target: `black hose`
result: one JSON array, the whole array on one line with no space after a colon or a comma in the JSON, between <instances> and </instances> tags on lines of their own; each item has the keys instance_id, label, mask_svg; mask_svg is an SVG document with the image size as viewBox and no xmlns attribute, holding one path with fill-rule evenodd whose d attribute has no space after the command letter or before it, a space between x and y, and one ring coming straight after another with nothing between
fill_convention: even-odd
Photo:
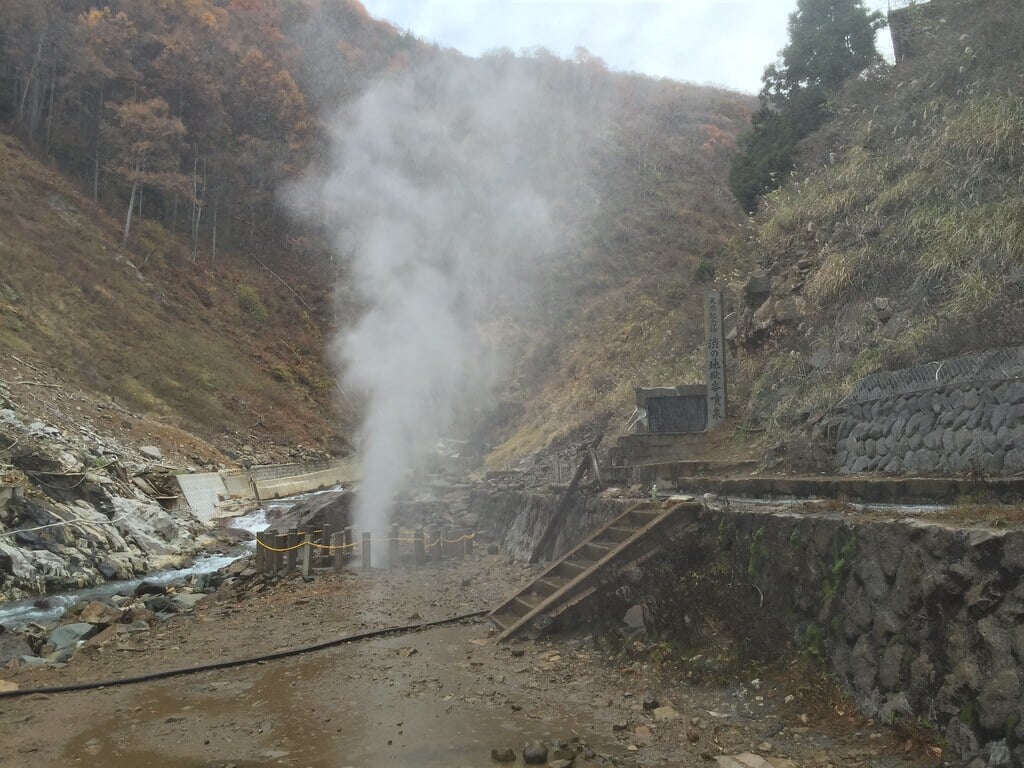
<instances>
[{"instance_id":1,"label":"black hose","mask_svg":"<svg viewBox=\"0 0 1024 768\"><path fill-rule=\"evenodd\" d=\"M413 632L479 617L490 612L485 609L438 620L410 625L373 630L318 643L257 656L144 674L131 677L58 686L43 687L0 692L0 699L20 697L35 694L50 694L83 691L134 684L215 670L225 669L301 655L326 649L357 641L398 634Z\"/></svg>"}]
</instances>

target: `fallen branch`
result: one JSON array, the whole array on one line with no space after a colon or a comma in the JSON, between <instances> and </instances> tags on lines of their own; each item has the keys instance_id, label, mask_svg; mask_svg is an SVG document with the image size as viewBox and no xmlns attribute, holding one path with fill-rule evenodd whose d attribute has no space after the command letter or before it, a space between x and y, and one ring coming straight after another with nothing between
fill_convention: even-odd
<instances>
[{"instance_id":1,"label":"fallen branch","mask_svg":"<svg viewBox=\"0 0 1024 768\"><path fill-rule=\"evenodd\" d=\"M12 359L26 366L31 369L36 371L44 375L48 375L46 371L41 368L18 357L14 355L10 355Z\"/></svg>"},{"instance_id":2,"label":"fallen branch","mask_svg":"<svg viewBox=\"0 0 1024 768\"><path fill-rule=\"evenodd\" d=\"M49 383L24 380L25 381L15 381L9 382L10 385L31 386L36 386L50 388L60 388L61 385Z\"/></svg>"}]
</instances>

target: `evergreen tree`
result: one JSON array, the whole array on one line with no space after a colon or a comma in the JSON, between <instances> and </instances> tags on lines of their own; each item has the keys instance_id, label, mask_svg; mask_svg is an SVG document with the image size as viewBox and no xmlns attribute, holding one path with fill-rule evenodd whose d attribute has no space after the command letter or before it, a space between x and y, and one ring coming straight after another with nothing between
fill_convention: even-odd
<instances>
[{"instance_id":1,"label":"evergreen tree","mask_svg":"<svg viewBox=\"0 0 1024 768\"><path fill-rule=\"evenodd\" d=\"M797 9L789 18L789 42L781 52L779 61L767 67L762 78L764 84L760 94L761 107L754 115L752 128L740 138L739 149L730 171L729 183L734 195L748 211L753 212L762 194L781 185L792 166L796 143L819 127L828 117L827 99L850 77L862 71L878 59L874 32L886 23L879 12L868 12L861 0L799 0Z\"/></svg>"}]
</instances>

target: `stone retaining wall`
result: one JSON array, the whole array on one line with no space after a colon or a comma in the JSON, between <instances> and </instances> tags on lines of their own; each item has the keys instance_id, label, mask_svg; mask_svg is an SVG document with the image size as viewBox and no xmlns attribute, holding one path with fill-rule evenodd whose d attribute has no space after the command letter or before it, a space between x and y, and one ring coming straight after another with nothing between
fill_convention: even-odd
<instances>
[{"instance_id":1,"label":"stone retaining wall","mask_svg":"<svg viewBox=\"0 0 1024 768\"><path fill-rule=\"evenodd\" d=\"M923 719L935 725L946 739L945 760L980 758L993 768L1024 765L1024 529L959 528L930 522L708 507L697 515L697 529L664 531L662 547L681 536L700 535L729 563L735 583L756 584L765 596L765 621L781 620L794 646L822 657L865 712L890 723L897 718ZM497 490L474 492L469 506L480 514L481 527L494 533L515 555L526 558L557 505L556 496ZM625 509L628 500L589 498L576 501L559 532L558 550L564 550ZM597 593L591 603L595 611L614 603ZM680 526L694 522L692 516L682 516Z\"/></svg>"},{"instance_id":2,"label":"stone retaining wall","mask_svg":"<svg viewBox=\"0 0 1024 768\"><path fill-rule=\"evenodd\" d=\"M966 473L975 468L990 476L1011 475L1024 473L1024 378L1003 381L960 383L920 391L890 394L871 401L842 403L825 423L825 433L835 441L837 464L842 473L878 472L890 474Z\"/></svg>"},{"instance_id":3,"label":"stone retaining wall","mask_svg":"<svg viewBox=\"0 0 1024 768\"><path fill-rule=\"evenodd\" d=\"M765 595L776 595L779 602L767 608L784 619L796 645L823 657L866 713L890 723L896 717L920 718L936 725L947 741L947 756L965 760L980 756L988 766L1024 766L1024 530L960 528L912 520L884 521L725 509L704 512L700 530L728 555L737 580L757 584Z\"/></svg>"}]
</instances>

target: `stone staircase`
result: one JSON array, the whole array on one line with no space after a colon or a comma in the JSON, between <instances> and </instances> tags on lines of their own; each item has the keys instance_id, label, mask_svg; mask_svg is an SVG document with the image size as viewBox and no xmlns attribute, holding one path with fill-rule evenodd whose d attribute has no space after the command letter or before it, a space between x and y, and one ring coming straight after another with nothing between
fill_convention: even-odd
<instances>
[{"instance_id":1,"label":"stone staircase","mask_svg":"<svg viewBox=\"0 0 1024 768\"><path fill-rule=\"evenodd\" d=\"M539 635L552 629L564 613L591 595L602 577L612 576L646 560L658 551L664 538L659 535L688 512L693 520L702 506L697 502L667 503L651 501L636 504L556 561L528 585L511 596L488 615L499 629L498 641L504 641L527 629Z\"/></svg>"}]
</instances>

